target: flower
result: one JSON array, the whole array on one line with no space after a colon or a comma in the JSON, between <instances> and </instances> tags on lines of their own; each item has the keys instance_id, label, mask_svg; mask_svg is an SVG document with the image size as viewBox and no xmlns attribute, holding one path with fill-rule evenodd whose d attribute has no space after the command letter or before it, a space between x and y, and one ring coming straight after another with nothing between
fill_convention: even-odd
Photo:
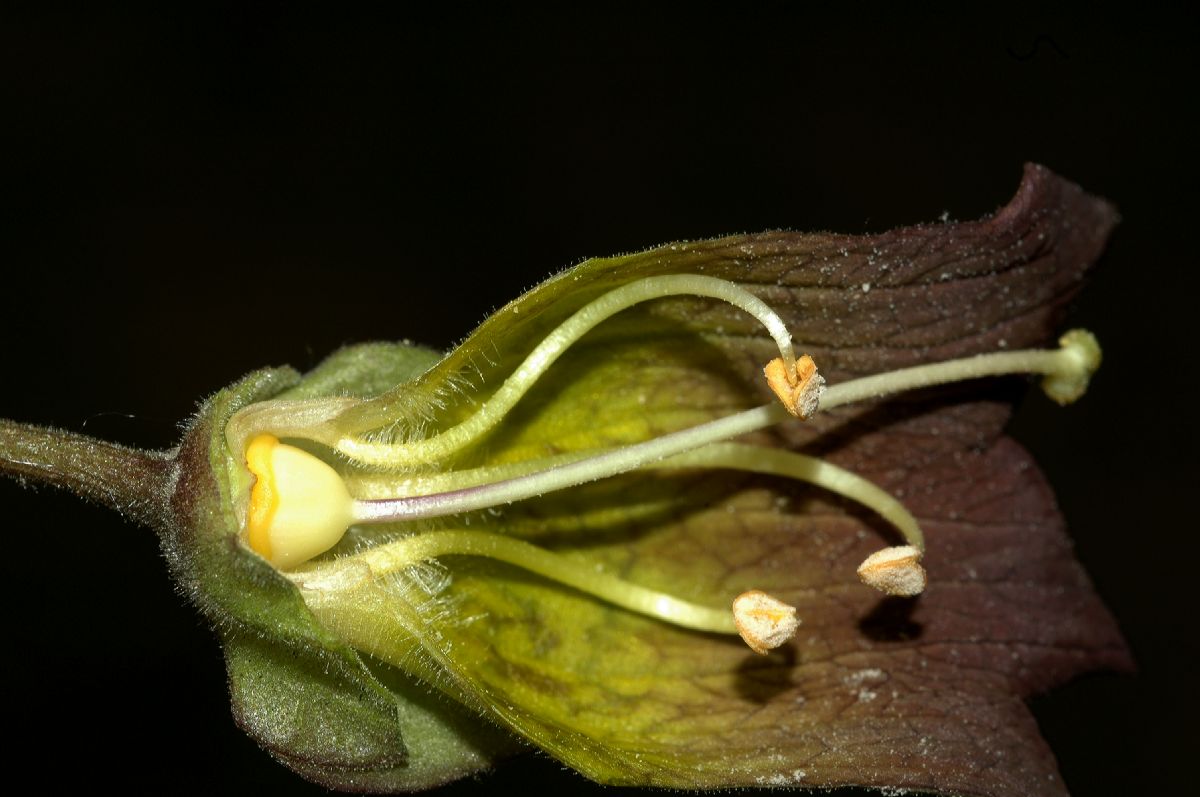
<instances>
[{"instance_id":1,"label":"flower","mask_svg":"<svg viewBox=\"0 0 1200 797\"><path fill-rule=\"evenodd\" d=\"M1083 667L1124 664L1123 644L1063 543L1052 504L1027 456L998 434L1006 412L980 383L873 398L969 377L1018 372L1046 373L1052 396L1076 399L1099 360L1088 335L1071 334L1060 352L1025 352L1045 339L1082 268L1097 257L1115 217L1108 205L1034 166L1013 203L989 220L859 237L773 233L670 246L631 256L587 261L505 306L448 356L406 344L372 344L341 350L306 376L284 368L257 372L210 399L171 458L88 449L146 474L125 484L97 464L76 489L142 507L136 515L159 528L173 573L223 638L236 719L287 765L324 784L357 789L415 789L483 769L527 740L598 781L688 788L855 784L997 794L1054 793L1053 768L1019 700ZM917 601L883 597L857 581L857 563L901 535L915 547L868 560L866 571L913 593L922 539L917 523L929 534L929 591ZM33 432L0 426L0 456L15 470L22 437ZM830 386L796 363L789 338L801 342ZM729 605L740 594L749 613L735 621ZM1012 763L1001 772L987 766L998 753ZM731 635L739 624L758 653Z\"/></svg>"}]
</instances>

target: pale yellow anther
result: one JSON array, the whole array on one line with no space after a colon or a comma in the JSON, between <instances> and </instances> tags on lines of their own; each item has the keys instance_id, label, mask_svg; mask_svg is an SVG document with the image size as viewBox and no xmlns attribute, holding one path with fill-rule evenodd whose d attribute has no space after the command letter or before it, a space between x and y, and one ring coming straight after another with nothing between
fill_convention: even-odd
<instances>
[{"instance_id":1,"label":"pale yellow anther","mask_svg":"<svg viewBox=\"0 0 1200 797\"><path fill-rule=\"evenodd\" d=\"M817 371L815 363L809 355L804 354L795 362L795 372L789 371L782 359L777 357L764 366L764 375L770 387L788 411L794 416L801 419L807 419L817 412L822 394L824 390L825 380Z\"/></svg>"},{"instance_id":2,"label":"pale yellow anther","mask_svg":"<svg viewBox=\"0 0 1200 797\"><path fill-rule=\"evenodd\" d=\"M1042 387L1047 396L1059 404L1064 405L1074 402L1086 393L1090 378L1100 366L1102 357L1101 349L1095 336L1087 330L1075 329L1067 332L1059 340L1064 366L1062 370L1048 374L1043 378Z\"/></svg>"},{"instance_id":3,"label":"pale yellow anther","mask_svg":"<svg viewBox=\"0 0 1200 797\"><path fill-rule=\"evenodd\" d=\"M735 625L739 634L749 647L757 653L764 655L794 638L800 622L796 615L796 608L758 590L752 590L739 595L734 601L732 607Z\"/></svg>"},{"instance_id":4,"label":"pale yellow anther","mask_svg":"<svg viewBox=\"0 0 1200 797\"><path fill-rule=\"evenodd\" d=\"M903 597L911 597L923 593L927 583L927 576L920 562L922 555L921 551L915 547L905 545L886 548L871 554L858 568L858 575L864 583L889 595Z\"/></svg>"},{"instance_id":5,"label":"pale yellow anther","mask_svg":"<svg viewBox=\"0 0 1200 797\"><path fill-rule=\"evenodd\" d=\"M299 448L281 443L272 435L259 435L246 448L247 467L256 478L251 493L246 526L246 538L250 547L280 569L294 567L331 548L340 540L353 521L353 501L340 475L326 463Z\"/></svg>"}]
</instances>

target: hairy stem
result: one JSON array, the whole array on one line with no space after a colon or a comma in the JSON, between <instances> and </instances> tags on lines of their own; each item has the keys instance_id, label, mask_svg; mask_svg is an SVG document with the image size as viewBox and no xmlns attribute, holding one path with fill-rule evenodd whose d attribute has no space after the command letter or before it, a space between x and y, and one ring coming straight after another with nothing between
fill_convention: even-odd
<instances>
[{"instance_id":1,"label":"hairy stem","mask_svg":"<svg viewBox=\"0 0 1200 797\"><path fill-rule=\"evenodd\" d=\"M173 461L168 453L136 450L70 432L0 419L0 473L23 482L27 480L63 488L79 496L115 510L134 521L151 526L158 525L165 513L172 476Z\"/></svg>"}]
</instances>

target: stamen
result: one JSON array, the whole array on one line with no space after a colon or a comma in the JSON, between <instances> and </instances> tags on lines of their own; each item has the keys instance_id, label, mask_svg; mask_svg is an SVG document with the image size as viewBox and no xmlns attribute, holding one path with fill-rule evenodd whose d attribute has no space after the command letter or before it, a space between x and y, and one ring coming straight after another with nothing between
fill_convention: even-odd
<instances>
[{"instance_id":1,"label":"stamen","mask_svg":"<svg viewBox=\"0 0 1200 797\"><path fill-rule=\"evenodd\" d=\"M761 655L765 655L794 638L799 625L795 607L785 603L762 591L752 590L739 595L733 602L733 618L739 634L750 648Z\"/></svg>"},{"instance_id":2,"label":"stamen","mask_svg":"<svg viewBox=\"0 0 1200 797\"><path fill-rule=\"evenodd\" d=\"M927 583L927 576L920 562L922 552L913 546L895 546L878 551L869 556L859 567L857 572L863 582L891 596L912 597L923 593Z\"/></svg>"},{"instance_id":3,"label":"stamen","mask_svg":"<svg viewBox=\"0 0 1200 797\"><path fill-rule=\"evenodd\" d=\"M346 591L365 578L375 579L425 561L446 555L472 555L503 561L633 612L691 629L726 634L737 632L730 610L707 607L625 581L609 574L597 571L594 564L570 559L522 541L494 533L455 530L423 533L368 549L353 556L322 564L319 568L285 574L303 590L324 591Z\"/></svg>"},{"instance_id":4,"label":"stamen","mask_svg":"<svg viewBox=\"0 0 1200 797\"><path fill-rule=\"evenodd\" d=\"M645 301L676 295L694 295L722 300L744 310L762 323L775 341L787 373L795 374L796 362L789 332L780 317L760 299L734 283L715 278L697 275L670 275L643 279L612 290L580 309L545 338L481 408L465 421L432 437L404 443L375 442L352 437L340 438L334 446L340 453L364 465L384 467L401 467L438 461L455 453L493 428L512 408L559 356L591 329L618 312Z\"/></svg>"},{"instance_id":5,"label":"stamen","mask_svg":"<svg viewBox=\"0 0 1200 797\"><path fill-rule=\"evenodd\" d=\"M766 365L763 372L768 384L790 414L805 421L818 411L821 396L824 391L825 380L817 371L816 365L810 356L805 354L798 360L794 369L789 370L781 358L775 358Z\"/></svg>"}]
</instances>

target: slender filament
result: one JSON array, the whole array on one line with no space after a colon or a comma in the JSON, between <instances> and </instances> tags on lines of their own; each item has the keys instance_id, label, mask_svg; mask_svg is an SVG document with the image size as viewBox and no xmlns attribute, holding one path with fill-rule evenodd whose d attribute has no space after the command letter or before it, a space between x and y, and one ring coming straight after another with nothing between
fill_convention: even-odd
<instances>
[{"instance_id":1,"label":"slender filament","mask_svg":"<svg viewBox=\"0 0 1200 797\"><path fill-rule=\"evenodd\" d=\"M401 498L355 502L355 522L387 522L436 517L483 509L533 497L633 470L647 464L715 442L768 427L790 416L780 404L770 404L655 438L641 443L608 450L595 456L509 479L445 492Z\"/></svg>"},{"instance_id":2,"label":"slender filament","mask_svg":"<svg viewBox=\"0 0 1200 797\"><path fill-rule=\"evenodd\" d=\"M641 469L722 468L793 478L817 486L866 506L895 526L907 543L924 550L923 534L916 520L901 502L865 478L818 458L780 449L748 444L716 442L645 465ZM438 474L406 480L400 489L406 497L434 491L447 492L542 472L610 452L606 450L601 452L573 452L540 459ZM388 484L376 478L359 483L371 492L389 489ZM394 497L400 497L394 484L390 488Z\"/></svg>"},{"instance_id":3,"label":"slender filament","mask_svg":"<svg viewBox=\"0 0 1200 797\"><path fill-rule=\"evenodd\" d=\"M849 471L820 459L785 450L752 445L725 442L713 444L663 460L654 467L699 467L726 468L797 479L815 485L868 507L897 528L906 543L924 551L923 534L914 516L894 497L870 481Z\"/></svg>"},{"instance_id":4,"label":"slender filament","mask_svg":"<svg viewBox=\"0 0 1200 797\"><path fill-rule=\"evenodd\" d=\"M717 609L689 602L658 591L634 584L597 570L594 563L574 560L522 541L494 533L452 530L423 533L371 548L351 557L322 565L318 572L303 571L287 574L302 590L346 589L346 578L360 579L364 565L373 579L403 570L413 565L446 555L466 555L490 558L511 564L627 610L680 626L703 631L732 634L737 632L729 608ZM340 566L346 573L337 572Z\"/></svg>"},{"instance_id":5,"label":"slender filament","mask_svg":"<svg viewBox=\"0 0 1200 797\"><path fill-rule=\"evenodd\" d=\"M676 295L693 295L723 300L747 312L762 323L774 340L789 372L795 371L795 356L789 332L781 318L762 300L735 284L725 280L698 275L670 275L643 279L612 290L579 310L543 339L484 405L460 424L428 438L401 443L376 442L352 437L340 438L335 445L336 450L355 461L369 466L400 467L433 462L450 456L495 427L559 356L591 329L618 312L645 301Z\"/></svg>"}]
</instances>

